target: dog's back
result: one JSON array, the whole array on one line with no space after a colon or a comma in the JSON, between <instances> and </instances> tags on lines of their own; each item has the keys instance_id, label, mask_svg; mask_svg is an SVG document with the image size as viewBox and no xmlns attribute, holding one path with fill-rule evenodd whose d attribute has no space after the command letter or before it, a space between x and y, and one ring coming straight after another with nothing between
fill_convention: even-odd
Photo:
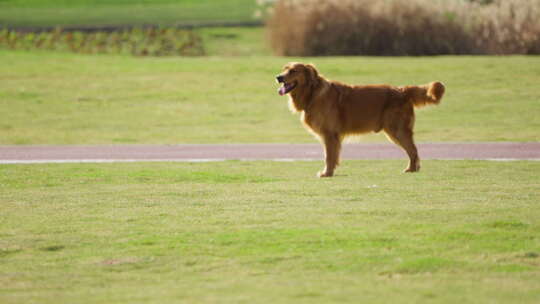
<instances>
[{"instance_id":1,"label":"dog's back","mask_svg":"<svg viewBox=\"0 0 540 304\"><path fill-rule=\"evenodd\" d=\"M318 117L325 120L325 125L344 136L346 135L380 131L382 127L382 120L384 110L391 104L404 104L403 93L396 88L388 85L374 85L352 86L338 82L329 81L330 87L325 94L320 94L313 101L313 106L310 110L315 112L324 111L324 115L312 115L313 118ZM335 110L326 109L331 107Z\"/></svg>"}]
</instances>

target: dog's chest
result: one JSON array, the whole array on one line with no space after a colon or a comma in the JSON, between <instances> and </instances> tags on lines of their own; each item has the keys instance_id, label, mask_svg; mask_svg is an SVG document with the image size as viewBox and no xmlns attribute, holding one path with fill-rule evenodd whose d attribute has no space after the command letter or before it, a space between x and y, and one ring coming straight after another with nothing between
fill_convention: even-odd
<instances>
[{"instance_id":1,"label":"dog's chest","mask_svg":"<svg viewBox=\"0 0 540 304\"><path fill-rule=\"evenodd\" d=\"M304 126L310 130L314 132L319 134L321 133L322 121L319 120L317 116L310 113L306 113L304 110L301 115L301 120Z\"/></svg>"}]
</instances>

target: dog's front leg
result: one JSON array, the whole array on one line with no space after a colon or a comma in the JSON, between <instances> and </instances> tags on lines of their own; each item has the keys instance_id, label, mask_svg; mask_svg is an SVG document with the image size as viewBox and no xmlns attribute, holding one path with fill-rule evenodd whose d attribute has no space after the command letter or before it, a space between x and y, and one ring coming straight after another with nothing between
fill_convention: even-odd
<instances>
[{"instance_id":1,"label":"dog's front leg","mask_svg":"<svg viewBox=\"0 0 540 304\"><path fill-rule=\"evenodd\" d=\"M341 147L341 140L338 134L326 134L322 136L322 142L324 146L325 154L325 166L324 170L319 172L318 175L320 177L329 177L333 176L335 169L339 162L339 158Z\"/></svg>"}]
</instances>

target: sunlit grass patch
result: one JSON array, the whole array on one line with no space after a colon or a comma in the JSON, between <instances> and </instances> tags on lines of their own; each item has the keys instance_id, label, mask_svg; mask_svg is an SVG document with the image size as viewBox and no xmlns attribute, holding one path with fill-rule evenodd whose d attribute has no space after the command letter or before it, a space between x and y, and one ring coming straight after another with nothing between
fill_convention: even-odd
<instances>
[{"instance_id":1,"label":"sunlit grass patch","mask_svg":"<svg viewBox=\"0 0 540 304\"><path fill-rule=\"evenodd\" d=\"M86 303L134 301L152 303L181 299L187 302L213 302L214 296L229 302L267 303L267 299L282 303L304 301L356 303L360 300L390 302L420 302L429 299L442 303L468 302L489 303L494 297L506 303L536 303L540 261L538 196L538 162L424 161L422 172L413 175L401 174L403 160L386 161L344 161L336 178L321 180L314 177L322 162L249 162L76 164L0 165L0 204L3 210L0 225L0 261L2 265L0 299L4 302L39 299L40 303L82 301Z\"/></svg>"},{"instance_id":2,"label":"sunlit grass patch","mask_svg":"<svg viewBox=\"0 0 540 304\"><path fill-rule=\"evenodd\" d=\"M48 52L0 51L0 55L8 64L0 66L0 72L5 76L0 83L0 108L8 110L0 123L0 144L140 144L216 143L317 142L301 125L298 116L291 114L287 106L287 99L278 95L274 77L286 62L294 60L314 63L325 77L353 84L387 83L395 85L420 84L439 79L445 83L447 91L440 105L416 111L415 139L419 142L464 141L539 141L540 122L536 118L540 113L539 95L540 68L539 57L451 57L395 58L352 57L342 58L282 58L258 56L234 57L141 57L101 55L94 56ZM388 141L382 134L359 137L360 141Z\"/></svg>"}]
</instances>

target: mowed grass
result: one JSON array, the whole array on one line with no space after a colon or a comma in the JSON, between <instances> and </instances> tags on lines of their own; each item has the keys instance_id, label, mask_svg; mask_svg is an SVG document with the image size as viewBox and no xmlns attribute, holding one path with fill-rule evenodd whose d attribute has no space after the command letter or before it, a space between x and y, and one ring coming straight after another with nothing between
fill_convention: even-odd
<instances>
[{"instance_id":1,"label":"mowed grass","mask_svg":"<svg viewBox=\"0 0 540 304\"><path fill-rule=\"evenodd\" d=\"M357 84L387 83L396 85L422 84L435 80L443 81L447 87L447 92L440 106L417 110L416 140L422 142L459 141L540 141L540 113L540 56L482 57L421 57L415 58L353 57L305 58L283 58L264 56L225 57L217 56L194 58L177 57L149 58L114 56L91 56L46 52L0 51L0 107L2 119L0 123L0 144L140 144L302 142L312 142L313 138L305 132L298 120L298 115L292 115L287 106L287 98L278 96L275 76L286 62L295 60L315 63L323 74L329 78ZM204 31L205 36L217 36L226 45L227 31ZM362 137L363 141L387 141L382 135ZM247 32L236 38L243 39L254 32ZM212 47L215 51L220 46L214 43Z\"/></svg>"},{"instance_id":2,"label":"mowed grass","mask_svg":"<svg viewBox=\"0 0 540 304\"><path fill-rule=\"evenodd\" d=\"M200 28L196 28L195 32L201 36L206 56L220 56L224 57L235 56L270 56L272 53L269 46L269 42L265 38L265 34L264 29L257 27L204 27Z\"/></svg>"},{"instance_id":3,"label":"mowed grass","mask_svg":"<svg viewBox=\"0 0 540 304\"><path fill-rule=\"evenodd\" d=\"M235 24L258 21L253 17L257 6L255 0L134 0L62 0L58 1L44 0L1 0L0 5L0 26L23 27L64 26L136 25L189 25L231 23Z\"/></svg>"},{"instance_id":4,"label":"mowed grass","mask_svg":"<svg viewBox=\"0 0 540 304\"><path fill-rule=\"evenodd\" d=\"M314 177L321 162L255 162L84 164L0 165L0 303L266 303L538 303L540 299L540 261L539 162L425 161L421 174L399 174L405 161L345 161L336 178L320 180Z\"/></svg>"}]
</instances>

